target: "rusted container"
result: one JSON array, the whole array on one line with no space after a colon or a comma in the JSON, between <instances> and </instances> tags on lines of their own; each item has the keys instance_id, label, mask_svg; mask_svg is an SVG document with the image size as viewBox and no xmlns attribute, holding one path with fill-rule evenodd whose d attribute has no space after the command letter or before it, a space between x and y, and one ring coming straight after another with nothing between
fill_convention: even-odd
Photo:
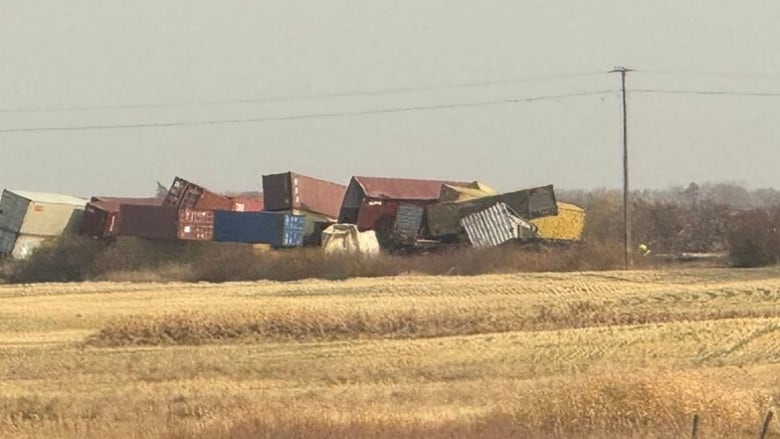
<instances>
[{"instance_id":1,"label":"rusted container","mask_svg":"<svg viewBox=\"0 0 780 439\"><path fill-rule=\"evenodd\" d=\"M331 219L337 219L346 190L346 186L337 183L306 176L292 172L285 173L266 175L262 176L265 210L273 211L301 210L324 215Z\"/></svg>"},{"instance_id":2,"label":"rusted container","mask_svg":"<svg viewBox=\"0 0 780 439\"><path fill-rule=\"evenodd\" d=\"M471 214L481 211L499 202L503 202L520 217L527 220L557 214L557 206L553 186L549 185L541 187L524 190L498 195L478 198L461 202L442 203L426 206L426 220L429 234L434 237L441 237L460 234L463 230L460 224L460 220Z\"/></svg>"},{"instance_id":3,"label":"rusted container","mask_svg":"<svg viewBox=\"0 0 780 439\"><path fill-rule=\"evenodd\" d=\"M429 180L367 177L357 176L352 178L345 194L338 222L356 224L360 230L383 230L389 233L393 226L400 203L424 206L434 203L438 200L443 184L459 185L466 185L470 183ZM378 233L381 242L383 233Z\"/></svg>"},{"instance_id":4,"label":"rusted container","mask_svg":"<svg viewBox=\"0 0 780 439\"><path fill-rule=\"evenodd\" d=\"M80 228L80 234L98 238L109 238L117 235L119 206L122 204L137 205L159 206L162 200L158 198L128 198L95 196L91 198L90 202L86 207Z\"/></svg>"},{"instance_id":5,"label":"rusted container","mask_svg":"<svg viewBox=\"0 0 780 439\"><path fill-rule=\"evenodd\" d=\"M162 205L176 207L181 209L190 208L208 210L223 210L230 211L233 207L233 202L227 197L215 193L203 187L179 177L175 177L166 197L163 201Z\"/></svg>"},{"instance_id":6,"label":"rusted container","mask_svg":"<svg viewBox=\"0 0 780 439\"><path fill-rule=\"evenodd\" d=\"M177 237L181 240L204 241L212 241L214 233L214 211L194 209L180 209L178 215Z\"/></svg>"},{"instance_id":7,"label":"rusted container","mask_svg":"<svg viewBox=\"0 0 780 439\"><path fill-rule=\"evenodd\" d=\"M119 206L118 223L118 235L127 236L133 236L150 239L159 239L163 240L172 239L177 239L178 233L178 208L171 206L151 206L122 204Z\"/></svg>"}]
</instances>

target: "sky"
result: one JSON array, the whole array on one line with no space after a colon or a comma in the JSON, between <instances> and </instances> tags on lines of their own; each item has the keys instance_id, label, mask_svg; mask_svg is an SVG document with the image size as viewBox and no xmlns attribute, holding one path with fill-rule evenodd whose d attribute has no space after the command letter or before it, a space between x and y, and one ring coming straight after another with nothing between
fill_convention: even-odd
<instances>
[{"instance_id":1,"label":"sky","mask_svg":"<svg viewBox=\"0 0 780 439\"><path fill-rule=\"evenodd\" d=\"M290 170L343 183L355 175L483 181L503 191L553 183L558 188L619 188L622 183L622 124L619 74L606 73L617 65L636 69L628 74L628 137L632 188L663 188L695 182L738 182L754 188L778 186L780 125L775 120L780 103L780 2L769 1L495 0L290 0L286 1L190 0L0 0L0 186L6 188L89 195L145 196L153 193L157 180L167 185L178 175L218 191L260 190L261 175ZM739 94L678 94L674 91L735 92ZM63 127L92 129L49 130Z\"/></svg>"}]
</instances>

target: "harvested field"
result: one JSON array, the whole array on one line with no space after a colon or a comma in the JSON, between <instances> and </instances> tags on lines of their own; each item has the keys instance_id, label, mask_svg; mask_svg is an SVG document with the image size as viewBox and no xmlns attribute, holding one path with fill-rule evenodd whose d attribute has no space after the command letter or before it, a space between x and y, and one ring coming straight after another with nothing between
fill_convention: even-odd
<instances>
[{"instance_id":1,"label":"harvested field","mask_svg":"<svg viewBox=\"0 0 780 439\"><path fill-rule=\"evenodd\" d=\"M699 270L493 275L466 277L410 277L323 281L174 284L89 283L0 286L0 437L136 437L140 438L371 437L463 438L470 437L688 437L692 414L701 415L700 437L756 437L762 415L780 403L780 278L778 269L746 270L706 269ZM776 422L769 437L780 437Z\"/></svg>"}]
</instances>

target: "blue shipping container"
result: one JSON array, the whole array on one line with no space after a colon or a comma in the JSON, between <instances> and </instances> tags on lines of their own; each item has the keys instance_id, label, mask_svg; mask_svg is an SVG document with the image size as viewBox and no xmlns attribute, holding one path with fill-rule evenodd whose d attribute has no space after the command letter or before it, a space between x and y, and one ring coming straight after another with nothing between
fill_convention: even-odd
<instances>
[{"instance_id":1,"label":"blue shipping container","mask_svg":"<svg viewBox=\"0 0 780 439\"><path fill-rule=\"evenodd\" d=\"M303 243L305 224L305 217L300 215L294 215L286 213L268 212L248 212L214 211L214 240L221 242L260 243L268 244L277 247L300 247Z\"/></svg>"}]
</instances>

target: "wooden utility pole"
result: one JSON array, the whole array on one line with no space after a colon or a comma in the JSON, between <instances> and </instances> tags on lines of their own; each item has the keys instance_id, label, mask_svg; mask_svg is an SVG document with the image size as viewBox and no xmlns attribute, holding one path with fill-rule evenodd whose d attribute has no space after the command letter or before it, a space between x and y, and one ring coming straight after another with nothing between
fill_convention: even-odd
<instances>
[{"instance_id":1,"label":"wooden utility pole","mask_svg":"<svg viewBox=\"0 0 780 439\"><path fill-rule=\"evenodd\" d=\"M619 66L610 71L610 73L620 73L621 79L622 111L623 145L623 205L624 247L624 268L629 269L632 264L631 237L631 220L629 200L629 179L628 156L627 119L626 75L631 70L623 66Z\"/></svg>"}]
</instances>

